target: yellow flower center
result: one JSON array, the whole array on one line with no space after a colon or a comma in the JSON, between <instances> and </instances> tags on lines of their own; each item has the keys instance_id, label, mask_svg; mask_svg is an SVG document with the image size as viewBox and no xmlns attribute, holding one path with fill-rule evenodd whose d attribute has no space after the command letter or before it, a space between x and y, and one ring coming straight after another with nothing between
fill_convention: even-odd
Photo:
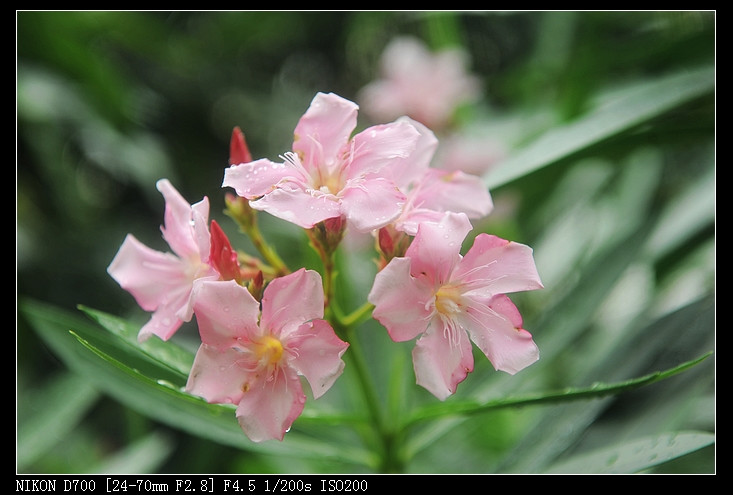
<instances>
[{"instance_id":1,"label":"yellow flower center","mask_svg":"<svg viewBox=\"0 0 733 495\"><path fill-rule=\"evenodd\" d=\"M340 177L333 175L328 175L323 182L321 189L324 192L328 192L332 194L337 195L341 190L343 186L341 182Z\"/></svg>"},{"instance_id":2,"label":"yellow flower center","mask_svg":"<svg viewBox=\"0 0 733 495\"><path fill-rule=\"evenodd\" d=\"M255 344L255 352L260 362L265 365L276 365L280 360L283 353L283 347L281 342L277 339L269 335L261 337Z\"/></svg>"},{"instance_id":3,"label":"yellow flower center","mask_svg":"<svg viewBox=\"0 0 733 495\"><path fill-rule=\"evenodd\" d=\"M457 287L443 286L436 292L435 299L435 307L438 312L445 316L449 316L456 313L460 312L462 307L461 300L461 294Z\"/></svg>"}]
</instances>

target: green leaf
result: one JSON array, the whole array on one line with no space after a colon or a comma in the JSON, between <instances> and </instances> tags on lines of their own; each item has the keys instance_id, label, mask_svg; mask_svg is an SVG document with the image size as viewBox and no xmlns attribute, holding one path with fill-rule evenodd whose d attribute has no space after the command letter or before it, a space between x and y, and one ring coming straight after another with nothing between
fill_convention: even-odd
<instances>
[{"instance_id":1,"label":"green leaf","mask_svg":"<svg viewBox=\"0 0 733 495\"><path fill-rule=\"evenodd\" d=\"M597 381L600 377L612 377L648 369L651 363L664 363L678 356L688 355L702 346L709 348L714 345L711 336L714 330L714 305L711 297L707 297L645 325L632 325L633 330L625 332L624 339L607 349L606 357L595 362L578 359L573 375ZM609 407L624 400L624 395L609 397L586 403L567 403L543 408L534 425L504 458L497 472L541 472L581 441ZM706 360L693 368L669 381L655 384L651 387L629 393L633 398L627 406L640 412L657 390L669 387L677 395L693 393L701 384L707 387L710 376L710 361ZM613 441L629 433L623 428L629 421L617 425ZM687 384L686 378L702 368L704 375ZM660 434L660 431L644 431L643 434ZM670 408L667 400L665 410Z\"/></svg>"},{"instance_id":2,"label":"green leaf","mask_svg":"<svg viewBox=\"0 0 733 495\"><path fill-rule=\"evenodd\" d=\"M100 397L100 393L92 385L88 380L70 373L65 373L43 385L40 389L34 392L29 404L25 404L21 420L18 421L17 436L17 465L20 470L32 463L54 445L62 441L67 434L71 432Z\"/></svg>"},{"instance_id":3,"label":"green leaf","mask_svg":"<svg viewBox=\"0 0 733 495\"><path fill-rule=\"evenodd\" d=\"M580 454L564 462L552 465L545 473L549 474L630 474L637 473L671 460L696 451L710 445L715 442L715 435L707 432L674 432L657 436L643 438L635 441L596 450Z\"/></svg>"},{"instance_id":4,"label":"green leaf","mask_svg":"<svg viewBox=\"0 0 733 495\"><path fill-rule=\"evenodd\" d=\"M466 415L484 413L492 410L504 408L592 399L625 392L669 378L698 364L712 355L712 351L694 360L686 362L669 370L657 372L641 377L611 384L596 383L588 387L582 388L570 388L555 392L544 392L518 397L508 397L491 401L481 404L474 401L448 402L427 406L415 411L403 427L408 427L416 423L437 417L442 417L456 415Z\"/></svg>"},{"instance_id":5,"label":"green leaf","mask_svg":"<svg viewBox=\"0 0 733 495\"><path fill-rule=\"evenodd\" d=\"M138 342L139 326L118 317L80 305L79 308L112 334L116 335L129 344L139 349L155 360L177 372L187 376L193 364L194 354L171 341L163 341L155 337L150 338L143 342Z\"/></svg>"},{"instance_id":6,"label":"green leaf","mask_svg":"<svg viewBox=\"0 0 733 495\"><path fill-rule=\"evenodd\" d=\"M548 131L532 143L513 154L490 171L483 180L490 190L496 188L577 153L651 120L707 94L712 94L715 88L715 68L705 67L697 70L687 70L669 75L653 81L644 81L611 95L591 113L568 124Z\"/></svg>"}]
</instances>

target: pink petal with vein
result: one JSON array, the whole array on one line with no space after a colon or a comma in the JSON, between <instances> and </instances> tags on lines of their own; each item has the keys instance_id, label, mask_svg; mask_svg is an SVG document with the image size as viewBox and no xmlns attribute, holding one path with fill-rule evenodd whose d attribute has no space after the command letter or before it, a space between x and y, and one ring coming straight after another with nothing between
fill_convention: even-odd
<instances>
[{"instance_id":1,"label":"pink petal with vein","mask_svg":"<svg viewBox=\"0 0 733 495\"><path fill-rule=\"evenodd\" d=\"M341 357L349 345L337 337L329 323L324 320L314 320L300 326L297 331L289 336L288 345L297 348L297 355L290 365L296 369L307 379L311 387L314 398L319 398L328 390L342 373L345 365Z\"/></svg>"},{"instance_id":2,"label":"pink petal with vein","mask_svg":"<svg viewBox=\"0 0 733 495\"><path fill-rule=\"evenodd\" d=\"M272 439L283 440L285 434L303 410L306 399L300 380L293 370L286 369L273 380L269 381L252 381L238 405L236 415L240 426L250 439L255 442L260 442Z\"/></svg>"},{"instance_id":3,"label":"pink petal with vein","mask_svg":"<svg viewBox=\"0 0 733 495\"><path fill-rule=\"evenodd\" d=\"M330 169L337 157L346 145L357 123L358 106L352 102L332 93L317 93L306 112L300 119L294 131L295 137L292 148L297 153L304 159L304 167L311 172L322 166Z\"/></svg>"},{"instance_id":4,"label":"pink petal with vein","mask_svg":"<svg viewBox=\"0 0 733 495\"><path fill-rule=\"evenodd\" d=\"M249 339L259 334L258 326L259 304L248 291L233 280L226 281L199 281L195 283L192 297L194 310L202 342L210 346L223 350L232 346L240 339Z\"/></svg>"},{"instance_id":5,"label":"pink petal with vein","mask_svg":"<svg viewBox=\"0 0 733 495\"><path fill-rule=\"evenodd\" d=\"M447 339L440 319L436 318L433 323L435 327L426 332L416 343L412 355L417 384L424 387L439 399L444 400L456 391L458 384L464 380L474 367L471 343L464 331L457 331L453 342Z\"/></svg>"},{"instance_id":6,"label":"pink petal with vein","mask_svg":"<svg viewBox=\"0 0 733 495\"><path fill-rule=\"evenodd\" d=\"M410 340L426 331L432 314L432 308L431 304L434 298L434 287L425 280L413 278L410 274L410 259L404 258L395 258L376 275L373 286L368 296L368 301L375 305L372 316L385 326L390 336L394 341L399 342Z\"/></svg>"},{"instance_id":7,"label":"pink petal with vein","mask_svg":"<svg viewBox=\"0 0 733 495\"><path fill-rule=\"evenodd\" d=\"M472 307L468 310L478 324L471 325L468 330L472 340L487 357L495 369L509 373L514 374L535 362L539 359L539 351L530 333L522 328L522 319L518 310L508 297L504 295L497 295L489 302L488 308Z\"/></svg>"}]
</instances>

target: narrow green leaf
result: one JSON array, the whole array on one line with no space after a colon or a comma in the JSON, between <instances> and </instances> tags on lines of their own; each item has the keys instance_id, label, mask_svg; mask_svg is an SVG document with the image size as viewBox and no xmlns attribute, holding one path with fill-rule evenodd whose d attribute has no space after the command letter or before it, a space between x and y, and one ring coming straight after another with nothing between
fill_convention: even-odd
<instances>
[{"instance_id":1,"label":"narrow green leaf","mask_svg":"<svg viewBox=\"0 0 733 495\"><path fill-rule=\"evenodd\" d=\"M713 93L715 86L714 68L706 67L698 70L687 70L652 81L644 81L615 94L589 114L562 127L554 128L495 167L485 177L484 182L490 189L494 189L583 150L646 122L702 96Z\"/></svg>"},{"instance_id":2,"label":"narrow green leaf","mask_svg":"<svg viewBox=\"0 0 733 495\"><path fill-rule=\"evenodd\" d=\"M637 325L630 325L623 337L607 350L606 356L595 362L578 361L574 368L573 376L584 377L597 381L623 378L626 373L637 373L648 372L652 363L672 363L675 356L706 355L715 344L710 334L714 331L714 302L706 297L646 324L642 321ZM591 427L610 406L621 403L627 395L605 397L589 402L572 402L544 407L536 418L536 422L504 457L495 472L510 472L514 473L541 472L576 445L588 434ZM633 408L643 408L651 395L655 396L661 388L673 387L677 389L677 395L695 393L695 386L699 381L692 381L686 388L687 377L698 372L701 368L710 368L711 359L707 359L685 373L671 380L630 393L628 397L635 397L637 402L631 401L629 414L634 417ZM617 436L613 440L618 441L618 437L627 434L624 423L617 426ZM663 431L645 430L640 434L659 434ZM708 378L704 378L703 386L708 387ZM704 377L710 377L707 370ZM638 431L633 438L640 436ZM671 407L668 401L665 407Z\"/></svg>"},{"instance_id":3,"label":"narrow green leaf","mask_svg":"<svg viewBox=\"0 0 733 495\"><path fill-rule=\"evenodd\" d=\"M416 411L404 426L409 427L416 423L437 417L478 414L497 409L504 408L592 399L625 392L663 380L675 375L703 361L712 355L712 351L694 360L689 361L666 371L657 372L641 377L612 384L596 383L588 387L580 388L570 388L560 391L539 393L516 397L508 397L494 400L481 404L474 401L448 402L426 406Z\"/></svg>"},{"instance_id":4,"label":"narrow green leaf","mask_svg":"<svg viewBox=\"0 0 733 495\"><path fill-rule=\"evenodd\" d=\"M707 432L675 432L653 437L647 437L635 441L580 454L564 462L553 465L547 470L547 474L630 474L637 473L711 445L715 442L715 435Z\"/></svg>"},{"instance_id":5,"label":"narrow green leaf","mask_svg":"<svg viewBox=\"0 0 733 495\"><path fill-rule=\"evenodd\" d=\"M64 353L69 360L79 359L81 350L73 339L68 339L68 332L71 328L79 335L107 354L135 369L141 373L157 380L168 382L180 387L185 385L189 370L184 371L170 367L142 350L136 343L132 343L113 333L102 330L97 324L56 307L36 301L23 300L19 304L19 308L22 313L45 340L50 340L55 351Z\"/></svg>"},{"instance_id":6,"label":"narrow green leaf","mask_svg":"<svg viewBox=\"0 0 733 495\"><path fill-rule=\"evenodd\" d=\"M17 468L22 470L51 448L54 444L61 442L64 438L79 422L101 396L88 380L70 373L66 373L61 376L42 386L30 400L31 404L24 404L25 408L23 414L18 418L17 439Z\"/></svg>"},{"instance_id":7,"label":"narrow green leaf","mask_svg":"<svg viewBox=\"0 0 733 495\"><path fill-rule=\"evenodd\" d=\"M670 252L692 236L698 233L701 228L715 224L715 164L711 162L705 171L694 181L663 211L662 216L650 236L645 249L653 256L658 258Z\"/></svg>"},{"instance_id":8,"label":"narrow green leaf","mask_svg":"<svg viewBox=\"0 0 733 495\"><path fill-rule=\"evenodd\" d=\"M138 342L139 327L123 319L79 304L79 308L112 334L118 336L131 345L140 349L147 355L173 370L187 376L193 363L194 354L170 341L162 341L154 336L143 342Z\"/></svg>"}]
</instances>

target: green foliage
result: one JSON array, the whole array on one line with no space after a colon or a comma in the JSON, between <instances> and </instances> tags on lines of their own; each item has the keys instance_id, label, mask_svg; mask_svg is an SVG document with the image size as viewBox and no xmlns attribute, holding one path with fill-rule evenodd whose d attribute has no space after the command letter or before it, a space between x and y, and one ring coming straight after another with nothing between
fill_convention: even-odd
<instances>
[{"instance_id":1,"label":"green foliage","mask_svg":"<svg viewBox=\"0 0 733 495\"><path fill-rule=\"evenodd\" d=\"M412 473L714 473L715 462L715 12L17 12L17 290L17 468L18 473L170 472L380 472L391 470ZM137 343L137 331L147 317L104 271L128 231L155 249L166 250L158 231L164 206L153 181L167 176L190 202L209 196L213 214L237 248L256 254L225 213L221 186L232 127L242 127L253 155L273 158L289 147L293 127L316 91L332 91L350 99L376 75L378 55L391 37L404 34L418 36L433 48L462 45L485 84L483 100L460 116L506 146L506 157L483 177L498 208L475 228L531 245L545 289L512 296L541 351L540 361L513 376L496 372L482 355L455 395L441 403L414 383L410 343L394 344L375 320L364 320L353 335L364 350L364 365L374 378L376 405L397 448L388 461L373 433L352 360L330 392L307 404L283 442L251 443L239 429L231 406L212 405L183 392L197 343L195 326L184 326L172 341ZM337 256L336 298L347 312L362 306L376 271L370 239ZM289 265L321 269L301 230L262 214L258 219L262 233Z\"/></svg>"}]
</instances>

